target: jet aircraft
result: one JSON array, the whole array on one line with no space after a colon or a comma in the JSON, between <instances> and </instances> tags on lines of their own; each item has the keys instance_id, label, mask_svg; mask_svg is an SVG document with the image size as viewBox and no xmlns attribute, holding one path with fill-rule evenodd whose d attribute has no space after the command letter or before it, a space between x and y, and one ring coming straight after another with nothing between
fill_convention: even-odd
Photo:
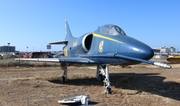
<instances>
[{"instance_id":1,"label":"jet aircraft","mask_svg":"<svg viewBox=\"0 0 180 106\"><path fill-rule=\"evenodd\" d=\"M111 93L111 88L109 76L109 65L131 65L141 63L145 63L154 65L159 66L165 68L170 68L172 67L168 64L157 62L149 61L154 55L154 53L152 49L147 45L131 37L126 35L126 34L119 26L111 24L103 25L93 32L84 34L78 38L73 37L68 24L66 20L65 22L65 32L66 36L64 41L49 43L50 45L57 44L61 44L65 45L63 48L62 52L59 57L60 58L33 58L29 59L17 58L14 60L28 60L32 61L53 62L59 62L61 63L61 67L64 72L63 76L62 77L62 81L64 84L67 80L67 65L70 64L74 63L87 64L93 64L97 65L97 70L96 75L97 79L103 81L105 86L105 90L104 90L107 94Z\"/></svg>"}]
</instances>

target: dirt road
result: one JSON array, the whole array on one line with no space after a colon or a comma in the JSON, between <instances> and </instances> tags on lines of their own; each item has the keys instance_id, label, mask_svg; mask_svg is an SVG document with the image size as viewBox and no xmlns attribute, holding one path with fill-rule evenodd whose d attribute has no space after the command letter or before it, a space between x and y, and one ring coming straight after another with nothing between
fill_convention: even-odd
<instances>
[{"instance_id":1,"label":"dirt road","mask_svg":"<svg viewBox=\"0 0 180 106\"><path fill-rule=\"evenodd\" d=\"M98 81L95 77L96 67L68 67L69 71L68 76L68 84L61 84L60 78L63 72L59 67L48 67L44 68L40 67L27 68L23 67L18 67L0 68L0 106L57 106L64 105L59 103L56 101L66 98L81 95L90 95L90 100L89 104L97 106L159 106L176 106L180 105L180 64L174 64L172 69L165 69L152 66L148 65L137 65L130 68L122 68L118 66L110 66L110 79L112 87L112 94L108 95L103 93L104 88L103 83Z\"/></svg>"}]
</instances>

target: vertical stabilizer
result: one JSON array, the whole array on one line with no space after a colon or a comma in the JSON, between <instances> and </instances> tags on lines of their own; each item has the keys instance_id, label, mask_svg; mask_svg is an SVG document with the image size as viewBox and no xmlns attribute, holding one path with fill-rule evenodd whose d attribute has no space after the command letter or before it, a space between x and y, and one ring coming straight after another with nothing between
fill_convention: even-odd
<instances>
[{"instance_id":1,"label":"vertical stabilizer","mask_svg":"<svg viewBox=\"0 0 180 106\"><path fill-rule=\"evenodd\" d=\"M65 32L66 36L65 40L69 41L73 40L73 37L70 30L67 20L65 20Z\"/></svg>"}]
</instances>

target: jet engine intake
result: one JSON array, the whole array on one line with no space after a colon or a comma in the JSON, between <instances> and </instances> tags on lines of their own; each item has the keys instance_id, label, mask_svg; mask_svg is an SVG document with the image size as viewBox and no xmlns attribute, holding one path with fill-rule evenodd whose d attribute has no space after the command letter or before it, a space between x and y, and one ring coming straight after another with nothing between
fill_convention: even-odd
<instances>
[{"instance_id":1,"label":"jet engine intake","mask_svg":"<svg viewBox=\"0 0 180 106\"><path fill-rule=\"evenodd\" d=\"M87 52L89 52L91 46L93 35L92 33L89 33L85 35L82 40L82 45L83 49Z\"/></svg>"}]
</instances>

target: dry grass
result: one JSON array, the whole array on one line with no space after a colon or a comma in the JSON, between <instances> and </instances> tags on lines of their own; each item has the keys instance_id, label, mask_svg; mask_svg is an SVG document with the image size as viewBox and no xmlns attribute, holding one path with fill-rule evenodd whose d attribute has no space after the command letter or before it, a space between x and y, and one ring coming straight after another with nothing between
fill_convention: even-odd
<instances>
[{"instance_id":1,"label":"dry grass","mask_svg":"<svg viewBox=\"0 0 180 106\"><path fill-rule=\"evenodd\" d=\"M61 76L63 72L60 67L35 67L29 68L25 67L15 68L14 67L0 68L1 71L0 82L1 91L0 92L1 96L0 99L2 106L55 106L59 106L63 104L57 104L57 101L70 97L81 95L90 95L90 100L89 104L97 106L161 106L178 106L180 102L180 84L173 81L178 80L180 72L178 68L166 70L159 68L141 68L137 66L130 68L121 68L118 66L110 66L110 79L112 87L112 95L105 95L103 91L104 91L103 82L99 81L95 78L96 67L89 67L91 68L83 67L68 67L68 81L65 85L61 83ZM43 66L43 63L39 64ZM167 79L167 81L164 80Z\"/></svg>"},{"instance_id":2,"label":"dry grass","mask_svg":"<svg viewBox=\"0 0 180 106\"><path fill-rule=\"evenodd\" d=\"M44 62L35 62L21 61L6 60L1 60L0 63L0 67L15 67L19 66L24 67L59 67L60 65L60 63L53 63L55 64Z\"/></svg>"},{"instance_id":3,"label":"dry grass","mask_svg":"<svg viewBox=\"0 0 180 106\"><path fill-rule=\"evenodd\" d=\"M0 67L12 67L20 65L16 62L8 62L6 63L0 63Z\"/></svg>"}]
</instances>

